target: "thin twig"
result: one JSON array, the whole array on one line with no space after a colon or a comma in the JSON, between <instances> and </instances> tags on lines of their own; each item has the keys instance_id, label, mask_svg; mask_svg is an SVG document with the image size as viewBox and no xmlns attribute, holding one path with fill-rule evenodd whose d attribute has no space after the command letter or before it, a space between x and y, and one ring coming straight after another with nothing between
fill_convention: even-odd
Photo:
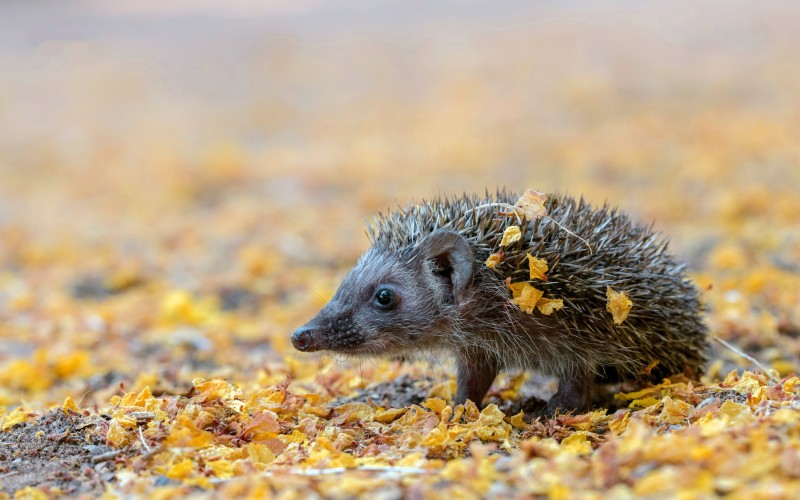
<instances>
[{"instance_id":1,"label":"thin twig","mask_svg":"<svg viewBox=\"0 0 800 500\"><path fill-rule=\"evenodd\" d=\"M143 435L142 428L138 426L138 432L140 440L146 452L149 453L151 450L149 446L147 444Z\"/></svg>"},{"instance_id":2,"label":"thin twig","mask_svg":"<svg viewBox=\"0 0 800 500\"><path fill-rule=\"evenodd\" d=\"M490 203L479 205L468 210L464 213L468 213L483 208L504 208L511 211L516 215L517 221L521 224L523 221L519 214L519 207L514 206L506 203L498 202ZM563 230L572 236L582 241L587 246L590 255L593 255L593 249L586 239L576 234L564 226L548 215L542 215L541 217L546 218L551 221Z\"/></svg>"},{"instance_id":3,"label":"thin twig","mask_svg":"<svg viewBox=\"0 0 800 500\"><path fill-rule=\"evenodd\" d=\"M147 461L155 455L163 451L164 451L164 447L160 445L156 446L156 447L149 450L145 453L139 456L139 460L143 461Z\"/></svg>"},{"instance_id":4,"label":"thin twig","mask_svg":"<svg viewBox=\"0 0 800 500\"><path fill-rule=\"evenodd\" d=\"M774 376L769 369L768 369L752 356L745 353L731 344L724 340L716 336L712 338L731 351L740 356L746 359L752 363L758 368L764 372L773 382L778 383L780 382L780 379Z\"/></svg>"},{"instance_id":5,"label":"thin twig","mask_svg":"<svg viewBox=\"0 0 800 500\"><path fill-rule=\"evenodd\" d=\"M352 468L342 467L319 469L300 469L294 468L263 471L259 476L264 477L271 477L277 475L284 475L288 474L295 475L312 477L328 475L333 475L356 471L368 472L386 475L427 474L435 472L434 470L415 467L391 466L384 467L380 466L363 466ZM241 479L242 478L216 479L211 479L211 482L215 484Z\"/></svg>"},{"instance_id":6,"label":"thin twig","mask_svg":"<svg viewBox=\"0 0 800 500\"><path fill-rule=\"evenodd\" d=\"M593 255L593 250L591 246L586 239L576 234L567 228L562 225L550 216L545 215L542 217L545 217L551 221L555 224L561 229L567 232L567 233L580 240L587 246L590 255Z\"/></svg>"},{"instance_id":7,"label":"thin twig","mask_svg":"<svg viewBox=\"0 0 800 500\"><path fill-rule=\"evenodd\" d=\"M498 202L489 203L476 206L466 211L465 213L469 213L476 210L486 208L504 208L511 211L515 214L517 219L520 224L522 223L522 219L519 214L518 207L506 203Z\"/></svg>"},{"instance_id":8,"label":"thin twig","mask_svg":"<svg viewBox=\"0 0 800 500\"><path fill-rule=\"evenodd\" d=\"M115 459L118 454L122 453L122 450L113 450L108 452L104 453L91 457L91 463L96 464L103 462Z\"/></svg>"}]
</instances>

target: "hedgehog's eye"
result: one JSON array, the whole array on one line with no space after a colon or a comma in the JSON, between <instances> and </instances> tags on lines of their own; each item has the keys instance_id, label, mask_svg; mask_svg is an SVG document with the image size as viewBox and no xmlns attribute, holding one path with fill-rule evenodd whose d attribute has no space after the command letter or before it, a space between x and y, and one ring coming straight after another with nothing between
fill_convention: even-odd
<instances>
[{"instance_id":1,"label":"hedgehog's eye","mask_svg":"<svg viewBox=\"0 0 800 500\"><path fill-rule=\"evenodd\" d=\"M391 289L387 288L378 288L375 294L375 302L380 308L387 309L393 306L395 302L395 294Z\"/></svg>"}]
</instances>

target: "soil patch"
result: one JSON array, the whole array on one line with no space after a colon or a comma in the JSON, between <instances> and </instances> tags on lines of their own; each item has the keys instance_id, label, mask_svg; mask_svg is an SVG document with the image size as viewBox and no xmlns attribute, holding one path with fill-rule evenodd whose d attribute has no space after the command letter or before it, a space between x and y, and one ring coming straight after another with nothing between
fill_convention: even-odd
<instances>
[{"instance_id":1,"label":"soil patch","mask_svg":"<svg viewBox=\"0 0 800 500\"><path fill-rule=\"evenodd\" d=\"M126 452L105 445L105 435L108 424L102 416L88 416L72 413L68 414L59 409L45 414L35 420L20 424L0 434L0 491L11 494L26 487L37 487L54 494L76 495L81 494L101 494L105 488L105 483L115 480L115 461L124 458Z\"/></svg>"}]
</instances>

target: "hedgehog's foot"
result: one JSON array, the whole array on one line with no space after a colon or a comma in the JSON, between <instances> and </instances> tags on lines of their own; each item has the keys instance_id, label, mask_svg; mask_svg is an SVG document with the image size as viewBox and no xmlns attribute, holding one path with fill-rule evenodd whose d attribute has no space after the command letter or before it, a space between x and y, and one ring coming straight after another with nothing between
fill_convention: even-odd
<instances>
[{"instance_id":1,"label":"hedgehog's foot","mask_svg":"<svg viewBox=\"0 0 800 500\"><path fill-rule=\"evenodd\" d=\"M590 408L592 399L593 379L593 375L579 374L574 373L559 378L559 384L558 391L551 398L548 402L547 407L548 414L553 415L557 410L566 411L584 411Z\"/></svg>"},{"instance_id":2,"label":"hedgehog's foot","mask_svg":"<svg viewBox=\"0 0 800 500\"><path fill-rule=\"evenodd\" d=\"M494 356L484 351L459 352L458 363L457 393L455 403L464 404L468 399L474 402L480 408L483 399L497 375L499 368L499 364Z\"/></svg>"}]
</instances>

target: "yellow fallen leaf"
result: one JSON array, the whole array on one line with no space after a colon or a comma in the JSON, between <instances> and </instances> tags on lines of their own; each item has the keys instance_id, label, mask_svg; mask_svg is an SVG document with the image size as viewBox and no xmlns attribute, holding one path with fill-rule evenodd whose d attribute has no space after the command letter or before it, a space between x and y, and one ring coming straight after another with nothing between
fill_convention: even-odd
<instances>
[{"instance_id":1,"label":"yellow fallen leaf","mask_svg":"<svg viewBox=\"0 0 800 500\"><path fill-rule=\"evenodd\" d=\"M618 436L627 429L628 424L629 420L630 412L627 412L621 415L623 416L616 415L608 424L609 429L613 434Z\"/></svg>"},{"instance_id":2,"label":"yellow fallen leaf","mask_svg":"<svg viewBox=\"0 0 800 500\"><path fill-rule=\"evenodd\" d=\"M67 415L70 411L73 412L80 413L79 409L70 396L68 396L65 400L62 406L62 411Z\"/></svg>"},{"instance_id":3,"label":"yellow fallen leaf","mask_svg":"<svg viewBox=\"0 0 800 500\"><path fill-rule=\"evenodd\" d=\"M48 493L39 488L32 487L27 485L25 488L20 489L15 492L14 497L16 499L42 500L46 500L48 499L58 495L57 493L53 494L52 490Z\"/></svg>"},{"instance_id":4,"label":"yellow fallen leaf","mask_svg":"<svg viewBox=\"0 0 800 500\"><path fill-rule=\"evenodd\" d=\"M190 417L184 414L179 414L169 431L169 433L165 439L164 444L171 447L183 447L202 448L211 444L214 440L213 434L204 430L198 428Z\"/></svg>"},{"instance_id":5,"label":"yellow fallen leaf","mask_svg":"<svg viewBox=\"0 0 800 500\"><path fill-rule=\"evenodd\" d=\"M534 220L546 215L547 211L544 204L548 197L547 195L529 188L523 194L514 205L526 220Z\"/></svg>"},{"instance_id":6,"label":"yellow fallen leaf","mask_svg":"<svg viewBox=\"0 0 800 500\"><path fill-rule=\"evenodd\" d=\"M253 463L266 464L272 462L276 458L274 453L265 445L257 443L249 443L246 448L248 457Z\"/></svg>"},{"instance_id":7,"label":"yellow fallen leaf","mask_svg":"<svg viewBox=\"0 0 800 500\"><path fill-rule=\"evenodd\" d=\"M222 479L229 478L233 475L233 463L228 460L222 459L217 460L213 460L205 462L206 468L207 468L213 471L215 476Z\"/></svg>"},{"instance_id":8,"label":"yellow fallen leaf","mask_svg":"<svg viewBox=\"0 0 800 500\"><path fill-rule=\"evenodd\" d=\"M592 449L591 443L588 440L584 431L579 431L571 434L562 440L560 448L565 452L577 455L583 455L591 453Z\"/></svg>"},{"instance_id":9,"label":"yellow fallen leaf","mask_svg":"<svg viewBox=\"0 0 800 500\"><path fill-rule=\"evenodd\" d=\"M548 270L548 265L546 260L532 256L529 252L526 256L528 260L529 267L530 279L539 279L544 281L548 280L546 274Z\"/></svg>"},{"instance_id":10,"label":"yellow fallen leaf","mask_svg":"<svg viewBox=\"0 0 800 500\"><path fill-rule=\"evenodd\" d=\"M691 405L683 401L674 399L668 396L662 399L663 405L661 413L658 417L658 423L675 424L685 423L687 419L694 407Z\"/></svg>"},{"instance_id":11,"label":"yellow fallen leaf","mask_svg":"<svg viewBox=\"0 0 800 500\"><path fill-rule=\"evenodd\" d=\"M607 299L606 310L611 313L615 324L619 325L627 318L633 304L631 300L628 297L626 292L615 292L609 285L607 288Z\"/></svg>"},{"instance_id":12,"label":"yellow fallen leaf","mask_svg":"<svg viewBox=\"0 0 800 500\"><path fill-rule=\"evenodd\" d=\"M25 422L31 419L35 414L21 408L16 408L11 412L4 416L4 417L0 422L0 430L4 431L12 427L17 424Z\"/></svg>"},{"instance_id":13,"label":"yellow fallen leaf","mask_svg":"<svg viewBox=\"0 0 800 500\"><path fill-rule=\"evenodd\" d=\"M651 396L633 400L629 403L629 408L634 409L641 409L649 407L654 405L660 402L662 400Z\"/></svg>"},{"instance_id":14,"label":"yellow fallen leaf","mask_svg":"<svg viewBox=\"0 0 800 500\"><path fill-rule=\"evenodd\" d=\"M120 448L130 443L132 438L125 426L114 420L112 420L109 425L106 435L106 443L111 446Z\"/></svg>"},{"instance_id":15,"label":"yellow fallen leaf","mask_svg":"<svg viewBox=\"0 0 800 500\"><path fill-rule=\"evenodd\" d=\"M403 414L408 410L405 408L392 408L384 410L378 410L373 417L373 420L378 422L385 423L390 423Z\"/></svg>"},{"instance_id":16,"label":"yellow fallen leaf","mask_svg":"<svg viewBox=\"0 0 800 500\"><path fill-rule=\"evenodd\" d=\"M524 420L524 412L520 411L520 412L512 416L508 419L509 423L515 428L524 430L530 427Z\"/></svg>"},{"instance_id":17,"label":"yellow fallen leaf","mask_svg":"<svg viewBox=\"0 0 800 500\"><path fill-rule=\"evenodd\" d=\"M194 463L190 458L185 458L165 471L165 476L171 479L180 480L185 478L192 473L194 467Z\"/></svg>"},{"instance_id":18,"label":"yellow fallen leaf","mask_svg":"<svg viewBox=\"0 0 800 500\"><path fill-rule=\"evenodd\" d=\"M511 302L519 306L521 310L531 315L539 300L543 297L543 292L530 285L529 283L523 282L521 283L507 283L512 293L512 298Z\"/></svg>"},{"instance_id":19,"label":"yellow fallen leaf","mask_svg":"<svg viewBox=\"0 0 800 500\"><path fill-rule=\"evenodd\" d=\"M489 256L485 262L485 264L488 268L493 269L498 265L504 260L505 256L504 252L500 252L494 253Z\"/></svg>"},{"instance_id":20,"label":"yellow fallen leaf","mask_svg":"<svg viewBox=\"0 0 800 500\"><path fill-rule=\"evenodd\" d=\"M60 378L65 378L90 371L90 356L88 352L84 351L77 351L59 356L54 360L53 369L56 375Z\"/></svg>"},{"instance_id":21,"label":"yellow fallen leaf","mask_svg":"<svg viewBox=\"0 0 800 500\"><path fill-rule=\"evenodd\" d=\"M793 394L795 390L800 384L800 378L796 377L791 377L783 383L783 390L789 394Z\"/></svg>"},{"instance_id":22,"label":"yellow fallen leaf","mask_svg":"<svg viewBox=\"0 0 800 500\"><path fill-rule=\"evenodd\" d=\"M554 311L559 310L563 308L563 299L550 299L542 297L538 301L536 305L538 309L542 314L550 316Z\"/></svg>"},{"instance_id":23,"label":"yellow fallen leaf","mask_svg":"<svg viewBox=\"0 0 800 500\"><path fill-rule=\"evenodd\" d=\"M521 239L521 231L519 226L514 225L508 227L504 230L502 238L499 246L507 246L513 244Z\"/></svg>"},{"instance_id":24,"label":"yellow fallen leaf","mask_svg":"<svg viewBox=\"0 0 800 500\"><path fill-rule=\"evenodd\" d=\"M731 389L732 390L744 395L754 392L764 384L753 372L745 371L736 383Z\"/></svg>"},{"instance_id":25,"label":"yellow fallen leaf","mask_svg":"<svg viewBox=\"0 0 800 500\"><path fill-rule=\"evenodd\" d=\"M441 414L447 405L447 403L445 400L438 398L430 398L422 403L422 406L427 408L437 413Z\"/></svg>"},{"instance_id":26,"label":"yellow fallen leaf","mask_svg":"<svg viewBox=\"0 0 800 500\"><path fill-rule=\"evenodd\" d=\"M194 398L199 401L208 401L218 399L225 401L230 401L235 399L241 393L237 387L225 380L218 379L206 380L202 378L196 378L192 381L195 391L199 394Z\"/></svg>"},{"instance_id":27,"label":"yellow fallen leaf","mask_svg":"<svg viewBox=\"0 0 800 500\"><path fill-rule=\"evenodd\" d=\"M727 400L721 406L719 412L723 419L728 419L728 421L737 422L747 422L753 419L752 413L749 407L745 405L736 403L730 400Z\"/></svg>"}]
</instances>

